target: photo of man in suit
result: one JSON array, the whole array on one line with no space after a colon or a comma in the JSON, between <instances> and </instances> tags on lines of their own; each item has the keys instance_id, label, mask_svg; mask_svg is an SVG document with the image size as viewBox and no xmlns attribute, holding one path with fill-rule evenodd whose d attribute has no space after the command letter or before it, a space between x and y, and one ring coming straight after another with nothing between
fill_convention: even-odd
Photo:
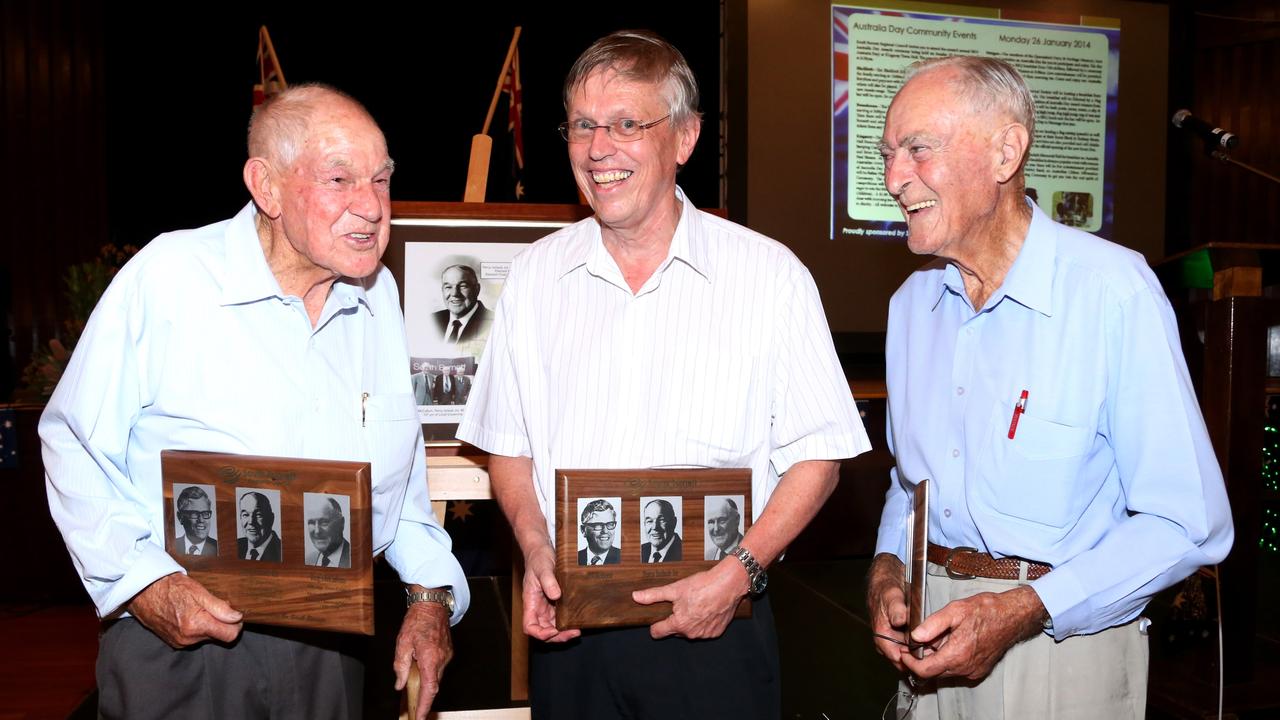
<instances>
[{"instance_id":1,"label":"photo of man in suit","mask_svg":"<svg viewBox=\"0 0 1280 720\"><path fill-rule=\"evenodd\" d=\"M707 530L707 534L704 553L704 560L717 560L725 558L729 552L736 548L743 538L741 506L743 500L742 496L706 496L704 504Z\"/></svg>"},{"instance_id":2,"label":"photo of man in suit","mask_svg":"<svg viewBox=\"0 0 1280 720\"><path fill-rule=\"evenodd\" d=\"M178 552L184 555L217 556L218 552L218 541L211 533L216 527L216 520L212 503L207 491L199 486L191 485L181 491L175 501L176 517L185 534L176 537L176 547Z\"/></svg>"},{"instance_id":3,"label":"photo of man in suit","mask_svg":"<svg viewBox=\"0 0 1280 720\"><path fill-rule=\"evenodd\" d=\"M642 535L650 540L641 546L641 558L643 563L654 563L678 561L682 559L682 540L677 532L678 514L672 503L668 499L656 498L648 501L644 506L642 520Z\"/></svg>"},{"instance_id":4,"label":"photo of man in suit","mask_svg":"<svg viewBox=\"0 0 1280 720\"><path fill-rule=\"evenodd\" d=\"M586 546L578 551L578 564L584 566L620 563L620 549L612 545L617 527L617 515L613 505L605 499L588 500L580 513L581 520L580 531L586 542Z\"/></svg>"},{"instance_id":5,"label":"photo of man in suit","mask_svg":"<svg viewBox=\"0 0 1280 720\"><path fill-rule=\"evenodd\" d=\"M471 266L456 263L446 268L441 275L441 288L445 309L435 312L432 316L443 342L451 344L486 338L492 321L492 313L479 300L481 288L477 273Z\"/></svg>"},{"instance_id":6,"label":"photo of man in suit","mask_svg":"<svg viewBox=\"0 0 1280 720\"><path fill-rule=\"evenodd\" d=\"M351 544L344 536L346 525L342 506L337 496L314 493L304 493L304 504L307 534L311 542L311 547L306 550L305 564L309 566L347 568L351 568Z\"/></svg>"},{"instance_id":7,"label":"photo of man in suit","mask_svg":"<svg viewBox=\"0 0 1280 720\"><path fill-rule=\"evenodd\" d=\"M252 491L242 494L239 504L239 522L244 536L237 539L237 555L240 559L282 562L281 539L274 529L275 517L271 502L263 492Z\"/></svg>"}]
</instances>

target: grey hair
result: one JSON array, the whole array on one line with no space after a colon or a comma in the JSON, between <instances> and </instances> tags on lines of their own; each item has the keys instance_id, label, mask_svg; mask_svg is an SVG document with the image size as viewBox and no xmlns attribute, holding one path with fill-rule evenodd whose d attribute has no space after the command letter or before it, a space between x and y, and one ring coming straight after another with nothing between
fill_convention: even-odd
<instances>
[{"instance_id":1,"label":"grey hair","mask_svg":"<svg viewBox=\"0 0 1280 720\"><path fill-rule=\"evenodd\" d=\"M959 72L959 79L955 83L960 97L966 100L975 112L983 112L998 107L1027 129L1029 137L1028 149L1034 141L1036 111L1033 97L1022 76L1012 65L996 58L971 56L950 56L918 61L909 66L904 77L904 84L916 76L936 69L953 68Z\"/></svg>"},{"instance_id":2,"label":"grey hair","mask_svg":"<svg viewBox=\"0 0 1280 720\"><path fill-rule=\"evenodd\" d=\"M582 53L571 68L564 84L563 101L567 113L572 96L586 81L593 72L602 69L614 70L620 78L628 81L661 84L673 126L682 126L702 116L698 110L699 92L696 78L681 52L657 34L647 30L620 30L599 39ZM655 118L641 119L649 122Z\"/></svg>"},{"instance_id":3,"label":"grey hair","mask_svg":"<svg viewBox=\"0 0 1280 720\"><path fill-rule=\"evenodd\" d=\"M461 270L468 274L474 282L479 282L478 274L474 268L466 264L454 264L445 268L441 272L441 277L450 270L456 268Z\"/></svg>"},{"instance_id":4,"label":"grey hair","mask_svg":"<svg viewBox=\"0 0 1280 720\"><path fill-rule=\"evenodd\" d=\"M581 515L580 522L585 523L590 516L596 513L604 511L615 512L612 504L602 499L597 499L587 504L584 508Z\"/></svg>"},{"instance_id":5,"label":"grey hair","mask_svg":"<svg viewBox=\"0 0 1280 720\"><path fill-rule=\"evenodd\" d=\"M202 499L211 503L210 499L205 491L200 486L187 486L179 495L177 501L177 506L180 511L193 502Z\"/></svg>"},{"instance_id":6,"label":"grey hair","mask_svg":"<svg viewBox=\"0 0 1280 720\"><path fill-rule=\"evenodd\" d=\"M376 127L376 123L363 105L346 93L324 83L306 83L293 86L269 98L255 109L250 119L248 133L248 157L265 157L276 163L282 168L290 168L300 155L308 134L312 117L322 101L338 99L349 103L360 111Z\"/></svg>"}]
</instances>

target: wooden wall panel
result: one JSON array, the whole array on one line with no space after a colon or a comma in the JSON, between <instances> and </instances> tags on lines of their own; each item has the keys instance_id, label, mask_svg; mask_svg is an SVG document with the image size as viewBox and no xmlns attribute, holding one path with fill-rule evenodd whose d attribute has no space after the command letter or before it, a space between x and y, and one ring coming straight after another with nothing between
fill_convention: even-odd
<instances>
[{"instance_id":1,"label":"wooden wall panel","mask_svg":"<svg viewBox=\"0 0 1280 720\"><path fill-rule=\"evenodd\" d=\"M0 220L0 277L0 288L8 287L9 298L0 298L0 306L8 305L17 372L25 365L34 342L45 342L61 331L58 320L62 316L61 275L67 264L92 257L107 238L107 212L105 198L105 100L101 3L90 0L8 0L0 5L3 41L0 53L0 126L3 130L5 208Z\"/></svg>"},{"instance_id":2,"label":"wooden wall panel","mask_svg":"<svg viewBox=\"0 0 1280 720\"><path fill-rule=\"evenodd\" d=\"M1242 140L1230 157L1278 176L1280 170L1280 8L1265 0L1246 0L1228 3L1199 2L1177 9L1192 29L1183 48L1173 47L1174 52L1187 52L1192 62L1183 64L1185 73L1171 73L1171 97L1183 98L1196 116L1236 133ZM1206 155L1201 141L1179 132L1170 147L1182 156L1170 165L1184 169L1185 175L1173 174L1170 179L1171 198L1186 197L1186 203L1170 202L1170 228L1187 227L1186 234L1171 232L1169 253L1208 242L1280 242L1280 185Z\"/></svg>"}]
</instances>

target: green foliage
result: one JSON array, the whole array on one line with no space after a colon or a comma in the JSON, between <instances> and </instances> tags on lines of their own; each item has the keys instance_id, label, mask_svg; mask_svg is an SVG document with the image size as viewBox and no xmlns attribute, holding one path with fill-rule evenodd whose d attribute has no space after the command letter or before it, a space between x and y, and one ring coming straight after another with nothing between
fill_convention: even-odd
<instances>
[{"instance_id":1,"label":"green foliage","mask_svg":"<svg viewBox=\"0 0 1280 720\"><path fill-rule=\"evenodd\" d=\"M120 248L111 243L101 247L98 256L92 260L71 265L63 273L63 283L69 316L63 323L63 337L49 340L47 346L34 348L30 364L23 371L23 384L26 389L46 398L51 395L58 382L94 308L118 270L139 250L130 244Z\"/></svg>"}]
</instances>

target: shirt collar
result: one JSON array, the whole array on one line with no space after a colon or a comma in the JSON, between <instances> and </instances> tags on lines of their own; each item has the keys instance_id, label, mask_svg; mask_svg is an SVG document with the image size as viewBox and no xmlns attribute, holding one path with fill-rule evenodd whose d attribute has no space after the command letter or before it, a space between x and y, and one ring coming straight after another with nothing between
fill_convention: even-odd
<instances>
[{"instance_id":1,"label":"shirt collar","mask_svg":"<svg viewBox=\"0 0 1280 720\"><path fill-rule=\"evenodd\" d=\"M1057 234L1053 222L1027 197L1026 201L1031 208L1032 219L1022 246L1001 287L988 305L993 308L1006 297L1046 316L1052 316L1052 296L1056 257ZM939 302L947 291L962 297L966 291L959 269L952 263L946 263L939 292Z\"/></svg>"},{"instance_id":2,"label":"shirt collar","mask_svg":"<svg viewBox=\"0 0 1280 720\"><path fill-rule=\"evenodd\" d=\"M675 192L682 205L681 215L673 235L668 255L655 274L662 273L673 260L679 260L701 275L710 283L711 278L706 235L701 218L680 187L676 185ZM599 224L593 217L590 221L589 230L581 235L573 247L567 251L558 277L563 277L576 269L583 268L595 275L606 278L619 275L616 263L604 246Z\"/></svg>"},{"instance_id":3,"label":"shirt collar","mask_svg":"<svg viewBox=\"0 0 1280 720\"><path fill-rule=\"evenodd\" d=\"M284 300L285 296L265 259L256 228L256 207L251 201L229 222L225 234L225 267L222 279L222 305L246 304L270 298ZM372 314L364 287L377 273L365 279L340 278L333 284L326 308L332 303L336 303L335 308L348 308L360 303Z\"/></svg>"}]
</instances>

